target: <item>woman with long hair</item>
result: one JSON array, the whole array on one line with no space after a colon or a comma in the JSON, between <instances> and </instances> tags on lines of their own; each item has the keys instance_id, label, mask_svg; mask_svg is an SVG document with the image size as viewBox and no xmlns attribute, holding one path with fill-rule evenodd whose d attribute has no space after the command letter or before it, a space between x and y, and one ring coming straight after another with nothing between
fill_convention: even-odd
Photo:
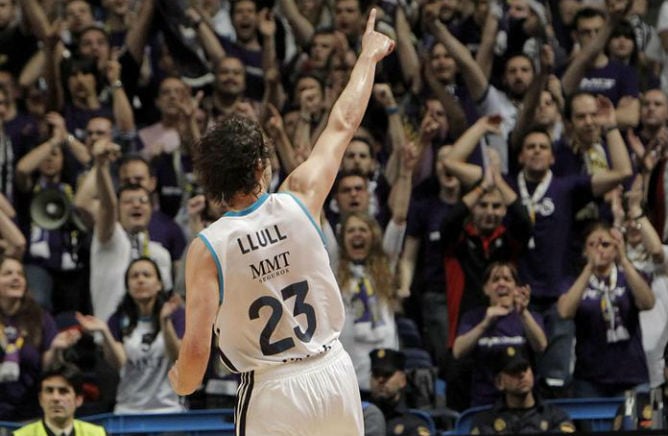
<instances>
[{"instance_id":1,"label":"woman with long hair","mask_svg":"<svg viewBox=\"0 0 668 436\"><path fill-rule=\"evenodd\" d=\"M125 281L127 292L115 313L105 322L92 316L77 314L77 319L85 330L101 332L104 340L103 347L106 358L120 373L120 379L116 397L115 413L169 412L182 411L184 408L178 396L170 387L167 376L168 370L176 359L185 327L185 313L180 298L176 295L170 297L164 291L159 268L153 260L147 257L141 257L132 261L126 270Z\"/></svg>"},{"instance_id":2,"label":"woman with long hair","mask_svg":"<svg viewBox=\"0 0 668 436\"><path fill-rule=\"evenodd\" d=\"M494 403L500 396L494 382L495 372L493 362L510 347L523 347L525 356L533 356L544 351L547 345L547 340L543 327L542 316L529 310L530 289L528 285L520 286L516 267L511 262L499 261L489 265L485 271L483 291L489 299L489 306L471 309L462 316L453 348L453 356L458 359L469 354L473 354L474 362L471 386L471 406L477 406Z\"/></svg>"},{"instance_id":3,"label":"woman with long hair","mask_svg":"<svg viewBox=\"0 0 668 436\"><path fill-rule=\"evenodd\" d=\"M80 331L68 330L58 333L55 321L32 297L28 291L26 277L23 265L18 259L0 256L0 420L25 420L39 416L40 410L37 397L39 376L43 366L48 366L57 360L60 351L76 343L80 337Z\"/></svg>"},{"instance_id":4,"label":"woman with long hair","mask_svg":"<svg viewBox=\"0 0 668 436\"><path fill-rule=\"evenodd\" d=\"M400 304L396 293L398 286L394 272L394 263L383 248L383 233L377 221L366 213L352 212L343 217L339 238L339 258L335 269L346 310L346 320L341 336L341 342L350 355L355 367L360 389L367 392L370 388L370 352L377 348L389 348L398 349L399 345L395 321L395 312Z\"/></svg>"},{"instance_id":5,"label":"woman with long hair","mask_svg":"<svg viewBox=\"0 0 668 436\"><path fill-rule=\"evenodd\" d=\"M574 394L579 397L622 396L627 389L641 387L648 383L648 370L642 342L638 312L654 307L655 298L648 284L628 258L622 234L605 222L596 222L589 227L585 234L584 255L587 261L582 271L565 293L559 298L557 307L560 317L574 319L576 330L576 357L574 375Z\"/></svg>"}]
</instances>

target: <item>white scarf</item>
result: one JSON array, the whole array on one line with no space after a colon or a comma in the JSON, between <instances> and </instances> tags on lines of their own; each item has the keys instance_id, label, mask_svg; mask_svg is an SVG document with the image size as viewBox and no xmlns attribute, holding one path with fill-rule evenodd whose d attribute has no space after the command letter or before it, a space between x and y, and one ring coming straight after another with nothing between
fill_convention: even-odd
<instances>
[{"instance_id":1,"label":"white scarf","mask_svg":"<svg viewBox=\"0 0 668 436\"><path fill-rule=\"evenodd\" d=\"M589 286L594 290L600 292L601 300L600 304L603 318L607 325L607 330L606 334L608 343L612 343L630 339L630 334L623 324L617 324L617 314L615 309L618 309L614 302L614 292L617 286L618 274L617 264L613 264L609 277L609 284L606 284L604 279L598 279L594 273L589 277Z\"/></svg>"},{"instance_id":2,"label":"white scarf","mask_svg":"<svg viewBox=\"0 0 668 436\"><path fill-rule=\"evenodd\" d=\"M546 174L535 189L534 193L530 196L528 192L525 175L522 170L518 175L518 186L523 205L526 207L529 213L532 223L535 223L536 219L536 207L541 201L545 195L551 183L553 176L552 170L548 170Z\"/></svg>"}]
</instances>

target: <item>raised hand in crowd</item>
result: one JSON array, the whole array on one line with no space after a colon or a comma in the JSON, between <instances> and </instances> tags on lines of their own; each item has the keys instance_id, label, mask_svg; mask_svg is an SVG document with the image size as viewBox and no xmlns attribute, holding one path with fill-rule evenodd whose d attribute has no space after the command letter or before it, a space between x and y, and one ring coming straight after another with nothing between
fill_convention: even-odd
<instances>
[{"instance_id":1,"label":"raised hand in crowd","mask_svg":"<svg viewBox=\"0 0 668 436\"><path fill-rule=\"evenodd\" d=\"M121 155L121 147L117 144L110 141L106 139L101 139L96 141L93 145L92 153L95 161L96 165L104 165L116 161Z\"/></svg>"},{"instance_id":2,"label":"raised hand in crowd","mask_svg":"<svg viewBox=\"0 0 668 436\"><path fill-rule=\"evenodd\" d=\"M602 129L613 127L617 125L617 119L614 105L610 99L602 95L597 95L596 99L597 101L597 111L596 115L598 124Z\"/></svg>"},{"instance_id":3,"label":"raised hand in crowd","mask_svg":"<svg viewBox=\"0 0 668 436\"><path fill-rule=\"evenodd\" d=\"M396 108L397 104L391 89L390 85L387 83L375 83L373 87L373 96L381 105L385 109L392 108Z\"/></svg>"},{"instance_id":4,"label":"raised hand in crowd","mask_svg":"<svg viewBox=\"0 0 668 436\"><path fill-rule=\"evenodd\" d=\"M530 300L531 289L529 285L525 285L521 286L517 286L513 291L514 309L520 314L524 313L528 307Z\"/></svg>"},{"instance_id":5,"label":"raised hand in crowd","mask_svg":"<svg viewBox=\"0 0 668 436\"><path fill-rule=\"evenodd\" d=\"M258 13L258 30L262 36L266 38L270 37L273 38L276 33L277 27L276 22L271 9L267 8L262 8Z\"/></svg>"}]
</instances>

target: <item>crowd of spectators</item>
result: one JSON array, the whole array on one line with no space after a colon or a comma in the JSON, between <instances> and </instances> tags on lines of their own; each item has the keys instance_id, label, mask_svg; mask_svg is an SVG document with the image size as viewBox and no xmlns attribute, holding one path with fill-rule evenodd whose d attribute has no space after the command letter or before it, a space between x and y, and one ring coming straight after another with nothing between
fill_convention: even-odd
<instances>
[{"instance_id":1,"label":"crowd of spectators","mask_svg":"<svg viewBox=\"0 0 668 436\"><path fill-rule=\"evenodd\" d=\"M270 142L270 189L277 192L283 179L308 156L356 59L368 10L378 8L377 29L396 40L396 51L379 65L371 102L361 127L350 144L320 223L348 315L341 341L354 360L362 394L372 399L372 350L406 347L396 318L409 318L419 327L422 345L447 386L447 407L458 411L501 399L494 361L512 346L526 357L536 391L545 396L618 396L630 389L648 391L666 382L665 356L668 339L668 259L666 205L668 191L668 0L661 3L656 24L648 22L647 0L169 0L0 0L0 421L37 416L37 374L41 366L59 359L76 362L86 376L83 411L168 411L213 404L199 396L185 402L170 391L165 374L176 356L183 331L183 255L190 239L226 210L222 199L200 190L190 157L203 131L224 117L237 113L259 122ZM233 396L235 381L212 363L202 396Z\"/></svg>"}]
</instances>

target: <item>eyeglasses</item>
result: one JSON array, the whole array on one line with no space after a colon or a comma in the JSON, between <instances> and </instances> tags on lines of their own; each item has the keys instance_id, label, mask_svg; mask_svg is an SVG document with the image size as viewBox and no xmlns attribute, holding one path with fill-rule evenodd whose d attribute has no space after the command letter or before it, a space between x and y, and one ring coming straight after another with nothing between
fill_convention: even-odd
<instances>
[{"instance_id":1,"label":"eyeglasses","mask_svg":"<svg viewBox=\"0 0 668 436\"><path fill-rule=\"evenodd\" d=\"M126 197L122 199L121 200L121 204L126 205L131 205L136 203L134 202L138 202L143 205L148 204L150 200L148 196L134 196L130 197Z\"/></svg>"}]
</instances>

